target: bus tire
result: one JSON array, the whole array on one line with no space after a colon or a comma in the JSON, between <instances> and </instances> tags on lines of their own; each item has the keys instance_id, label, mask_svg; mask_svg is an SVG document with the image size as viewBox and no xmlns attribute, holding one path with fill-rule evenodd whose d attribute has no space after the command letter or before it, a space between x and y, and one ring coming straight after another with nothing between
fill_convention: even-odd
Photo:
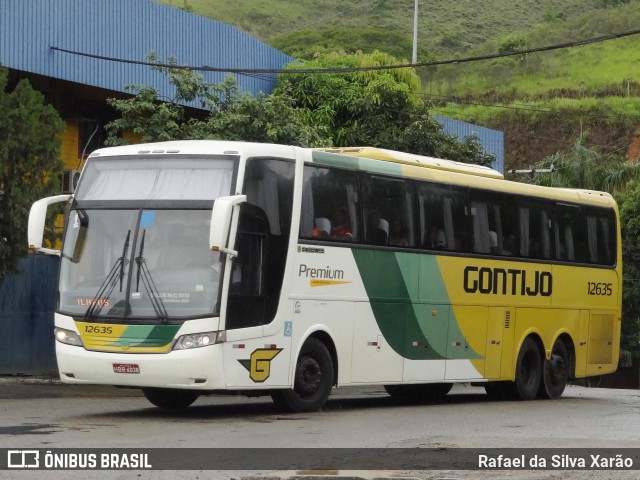
<instances>
[{"instance_id":1,"label":"bus tire","mask_svg":"<svg viewBox=\"0 0 640 480\"><path fill-rule=\"evenodd\" d=\"M334 367L332 357L325 345L318 339L311 337L306 341L301 350L296 364L293 389L278 390L272 393L272 398L277 406L293 413L310 412L320 410L327 400L331 392L334 382Z\"/></svg>"},{"instance_id":2,"label":"bus tire","mask_svg":"<svg viewBox=\"0 0 640 480\"><path fill-rule=\"evenodd\" d=\"M407 398L423 400L439 400L446 396L452 388L453 384L449 383L435 383L431 384L419 384L397 385L385 385L384 387L387 393L392 397Z\"/></svg>"},{"instance_id":3,"label":"bus tire","mask_svg":"<svg viewBox=\"0 0 640 480\"><path fill-rule=\"evenodd\" d=\"M188 390L160 388L143 388L142 391L147 400L157 407L169 409L180 409L189 407L200 395L196 392Z\"/></svg>"},{"instance_id":4,"label":"bus tire","mask_svg":"<svg viewBox=\"0 0 640 480\"><path fill-rule=\"evenodd\" d=\"M532 400L537 397L542 377L542 360L540 352L536 342L528 336L524 341L519 351L516 365L515 380L511 386L512 394L513 398L519 400Z\"/></svg>"},{"instance_id":5,"label":"bus tire","mask_svg":"<svg viewBox=\"0 0 640 480\"><path fill-rule=\"evenodd\" d=\"M559 338L554 344L551 353L551 360L544 359L543 364L543 373L539 391L539 397L549 399L559 398L565 390L569 375L569 357L565 343Z\"/></svg>"}]
</instances>

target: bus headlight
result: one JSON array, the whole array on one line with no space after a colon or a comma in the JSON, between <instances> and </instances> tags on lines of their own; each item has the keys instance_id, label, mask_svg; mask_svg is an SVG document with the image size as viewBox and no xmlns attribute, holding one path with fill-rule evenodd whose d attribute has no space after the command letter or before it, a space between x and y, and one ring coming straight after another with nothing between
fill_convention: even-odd
<instances>
[{"instance_id":1,"label":"bus headlight","mask_svg":"<svg viewBox=\"0 0 640 480\"><path fill-rule=\"evenodd\" d=\"M208 332L184 335L178 338L175 343L173 349L176 350L182 350L203 347L224 341L224 332L217 332Z\"/></svg>"},{"instance_id":2,"label":"bus headlight","mask_svg":"<svg viewBox=\"0 0 640 480\"><path fill-rule=\"evenodd\" d=\"M76 332L69 330L57 327L54 328L54 333L56 340L62 343L70 345L79 346L84 346L80 337Z\"/></svg>"}]
</instances>

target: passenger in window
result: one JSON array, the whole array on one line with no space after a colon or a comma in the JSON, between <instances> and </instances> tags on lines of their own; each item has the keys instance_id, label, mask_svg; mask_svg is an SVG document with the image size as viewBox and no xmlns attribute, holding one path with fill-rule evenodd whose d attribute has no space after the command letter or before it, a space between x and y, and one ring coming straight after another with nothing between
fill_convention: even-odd
<instances>
[{"instance_id":1,"label":"passenger in window","mask_svg":"<svg viewBox=\"0 0 640 480\"><path fill-rule=\"evenodd\" d=\"M334 213L332 226L330 234L330 238L334 240L351 241L352 239L352 232L351 228L348 223L347 214L345 207L339 207Z\"/></svg>"},{"instance_id":2,"label":"passenger in window","mask_svg":"<svg viewBox=\"0 0 640 480\"><path fill-rule=\"evenodd\" d=\"M391 224L390 237L390 244L398 246L409 246L410 244L407 234L407 230L403 224L399 219L394 219Z\"/></svg>"},{"instance_id":3,"label":"passenger in window","mask_svg":"<svg viewBox=\"0 0 640 480\"><path fill-rule=\"evenodd\" d=\"M505 255L509 255L511 256L515 254L516 248L516 243L514 234L510 234L505 237L503 245L502 254Z\"/></svg>"},{"instance_id":4,"label":"passenger in window","mask_svg":"<svg viewBox=\"0 0 640 480\"><path fill-rule=\"evenodd\" d=\"M444 232L435 226L431 226L428 231L426 240L423 248L434 250L440 250L444 249L446 243L445 238Z\"/></svg>"},{"instance_id":5,"label":"passenger in window","mask_svg":"<svg viewBox=\"0 0 640 480\"><path fill-rule=\"evenodd\" d=\"M312 238L317 239L330 239L331 225L330 221L326 218L319 217L315 219L314 223L314 227L312 231Z\"/></svg>"},{"instance_id":6,"label":"passenger in window","mask_svg":"<svg viewBox=\"0 0 640 480\"><path fill-rule=\"evenodd\" d=\"M446 248L450 251L453 247L453 251L460 252L467 252L470 250L469 235L469 231L464 229L459 232L459 238L457 235L454 239L453 245Z\"/></svg>"},{"instance_id":7,"label":"passenger in window","mask_svg":"<svg viewBox=\"0 0 640 480\"><path fill-rule=\"evenodd\" d=\"M540 241L538 240L530 240L531 250L531 255L529 255L533 258L542 258L542 246Z\"/></svg>"},{"instance_id":8,"label":"passenger in window","mask_svg":"<svg viewBox=\"0 0 640 480\"><path fill-rule=\"evenodd\" d=\"M388 229L388 224L389 223L382 219L378 213L374 211L370 213L369 217L368 228L368 243L375 245L386 245L388 242L388 231L384 227L385 223Z\"/></svg>"}]
</instances>

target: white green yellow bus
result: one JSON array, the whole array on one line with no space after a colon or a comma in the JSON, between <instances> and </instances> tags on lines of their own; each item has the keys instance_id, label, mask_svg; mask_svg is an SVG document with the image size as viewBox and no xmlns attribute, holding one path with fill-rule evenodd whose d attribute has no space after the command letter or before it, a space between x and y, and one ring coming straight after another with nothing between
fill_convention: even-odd
<instances>
[{"instance_id":1,"label":"white green yellow bus","mask_svg":"<svg viewBox=\"0 0 640 480\"><path fill-rule=\"evenodd\" d=\"M372 148L314 150L289 146L223 141L182 141L100 149L89 156L74 194L41 199L32 206L29 223L30 249L61 256L55 335L59 374L64 383L139 387L153 404L167 408L188 407L199 395L217 393L271 395L276 403L293 412L320 410L335 386L382 385L390 395L428 399L445 395L454 383L484 384L489 395L527 400L560 397L568 380L614 372L618 364L621 317L621 245L617 206L609 194L591 191L547 188L508 181L490 168ZM66 228L61 252L41 248L47 205L66 201Z\"/></svg>"}]
</instances>

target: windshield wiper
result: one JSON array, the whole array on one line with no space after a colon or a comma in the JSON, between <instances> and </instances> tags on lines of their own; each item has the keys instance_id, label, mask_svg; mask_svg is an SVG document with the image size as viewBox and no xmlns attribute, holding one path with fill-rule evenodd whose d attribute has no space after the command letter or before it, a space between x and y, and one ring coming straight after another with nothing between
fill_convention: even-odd
<instances>
[{"instance_id":1,"label":"windshield wiper","mask_svg":"<svg viewBox=\"0 0 640 480\"><path fill-rule=\"evenodd\" d=\"M137 266L136 287L136 291L139 292L139 284L141 278L153 309L157 317L164 323L168 323L168 313L160 296L156 285L146 264L146 260L143 255L145 242L146 230L143 230L139 251L139 255L135 259Z\"/></svg>"},{"instance_id":2,"label":"windshield wiper","mask_svg":"<svg viewBox=\"0 0 640 480\"><path fill-rule=\"evenodd\" d=\"M145 242L146 230L143 231L141 242L139 250L139 256L135 258L136 263L138 266L136 280L136 292L139 292L139 286L141 275L141 262L146 262L143 255L144 251Z\"/></svg>"},{"instance_id":3,"label":"windshield wiper","mask_svg":"<svg viewBox=\"0 0 640 480\"><path fill-rule=\"evenodd\" d=\"M131 230L128 230L127 236L125 240L125 245L124 243L122 257L120 257L120 271L119 275L120 281L120 292L122 292L124 275L124 266L125 262L126 254L128 250Z\"/></svg>"},{"instance_id":4,"label":"windshield wiper","mask_svg":"<svg viewBox=\"0 0 640 480\"><path fill-rule=\"evenodd\" d=\"M128 251L131 230L128 230L123 247L122 256L117 259L107 276L100 286L96 294L92 300L84 315L83 320L88 320L94 317L100 312L107 302L106 299L110 298L118 278L120 278L120 291L122 291L122 287L124 275L124 267L126 255Z\"/></svg>"}]
</instances>

